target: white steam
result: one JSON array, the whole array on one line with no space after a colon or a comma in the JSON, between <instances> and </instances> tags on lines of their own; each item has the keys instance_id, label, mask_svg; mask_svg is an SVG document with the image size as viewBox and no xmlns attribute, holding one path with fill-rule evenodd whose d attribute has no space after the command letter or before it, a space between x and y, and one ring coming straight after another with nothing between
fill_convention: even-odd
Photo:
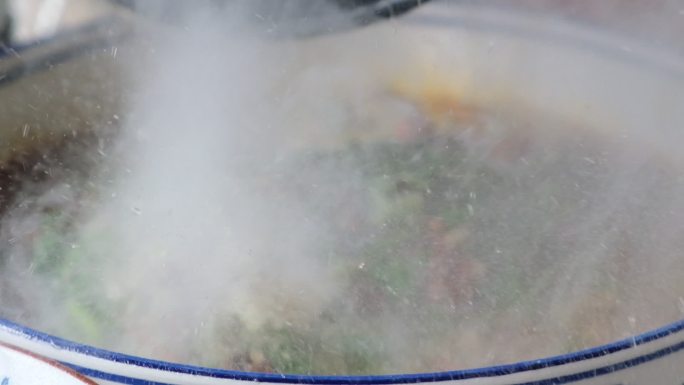
<instances>
[{"instance_id":1,"label":"white steam","mask_svg":"<svg viewBox=\"0 0 684 385\"><path fill-rule=\"evenodd\" d=\"M4 266L0 298L6 305L3 315L35 326L130 353L172 360L231 367L234 362L198 355L218 339L226 358L246 354L253 363L264 360L258 353L215 336L216 327L238 314L247 333L270 327L313 324L339 302L341 333L354 334L357 329L374 329L378 339L368 342L386 355L386 365L363 369L372 372L452 369L552 354L623 337L678 317L682 270L680 230L684 214L683 182L672 164L651 151L639 153L631 141L579 129L564 106L537 116L539 106L511 113L518 105L472 105L472 117L447 98L449 87L463 86L456 94L469 104L488 100L487 80L511 77L512 96L522 92L515 82L542 83L562 73L585 77L562 63L545 72L538 68L523 71L528 59L514 44L500 48L513 63L459 58L493 48L446 37L425 43L419 34L407 36L387 25L367 34L294 41L262 38L264 25L245 22L255 16L248 6L209 12L198 10L184 19L182 28L147 37L155 49L127 68L140 82L121 121L123 125L115 144L103 151L98 170L84 187L73 181L79 177L68 171L42 194L30 182L2 223ZM288 163L311 148L333 151L355 141L417 136L427 128L459 138L474 168L450 191L463 203L469 224L445 231L439 219L428 223L432 233L420 242L400 241L395 254L439 254L427 261L425 284L434 295L459 297L441 324L431 313L412 312L430 298L404 299L397 308L368 322L352 309L348 283L332 262L338 250L359 250L377 235L362 233L369 203L360 197L365 190L364 166L349 161ZM68 238L42 248L64 247L60 258L72 258L74 267L49 277L34 273L33 242L46 220L77 218ZM96 309L101 302L115 308L116 319L72 323L78 308L68 296L51 291L84 275L98 285L81 289L81 302ZM559 100L576 82L569 76L539 101ZM475 194L469 187L493 174L501 182ZM456 62L473 64L459 73L466 81L446 77ZM369 269L361 252L352 263L360 270ZM436 65L446 46L457 52ZM439 335L445 326L454 333Z\"/></svg>"}]
</instances>

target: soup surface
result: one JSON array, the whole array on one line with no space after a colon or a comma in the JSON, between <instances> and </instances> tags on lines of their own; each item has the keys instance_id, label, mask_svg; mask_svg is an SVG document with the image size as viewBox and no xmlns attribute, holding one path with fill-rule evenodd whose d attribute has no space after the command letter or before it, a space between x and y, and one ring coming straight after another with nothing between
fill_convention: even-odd
<instances>
[{"instance_id":1,"label":"soup surface","mask_svg":"<svg viewBox=\"0 0 684 385\"><path fill-rule=\"evenodd\" d=\"M682 242L676 229L684 214L679 170L670 160L538 114L504 114L447 101L438 110L391 93L378 103L395 103L401 112L400 119L384 117L382 109L350 121L346 134L324 145L312 143L245 163L235 159L199 165L217 169L206 175L229 179L214 191L194 165L149 163L154 175L173 180L172 188L155 190L154 200L145 200L143 190L124 190L120 181L140 177L115 138L95 138L84 135L19 158L3 167L2 279L0 295L2 316L51 333L108 349L179 362L241 370L317 374L369 374L449 370L559 354L626 337L680 318L684 301ZM207 196L207 200L183 201L185 196ZM201 194L183 195L192 188L204 189Z\"/></svg>"}]
</instances>

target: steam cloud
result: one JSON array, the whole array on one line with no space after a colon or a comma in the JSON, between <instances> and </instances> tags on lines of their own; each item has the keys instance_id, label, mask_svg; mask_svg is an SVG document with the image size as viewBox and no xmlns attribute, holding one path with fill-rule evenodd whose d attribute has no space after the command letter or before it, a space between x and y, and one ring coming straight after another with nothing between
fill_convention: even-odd
<instances>
[{"instance_id":1,"label":"steam cloud","mask_svg":"<svg viewBox=\"0 0 684 385\"><path fill-rule=\"evenodd\" d=\"M97 303L103 299L118 306L111 336L98 336L110 349L187 362L188 348L213 338L214 326L230 313L239 314L252 331L268 324L307 324L333 302L345 297L344 284L328 263L334 242L355 243L359 235L339 233L329 217L365 209L353 196L363 187L359 169L347 163L331 165L311 164L309 169L287 169L287 159L311 146L335 149L346 136L382 137L389 128L416 117L418 107L405 101L387 100L388 83L404 69L421 62L420 52L409 52L390 26L379 27L374 41L351 34L332 44L326 37L305 42L265 39L248 20L255 15L251 8L240 3L218 11L196 10L184 18L184 28L153 37L155 52L130 68L132 75L146 74L122 119L122 131L86 189L74 182L76 172L65 171L62 180L38 195L39 187L27 183L23 197L6 215L1 236L5 258L0 296L5 316L45 330L56 330L87 341L87 324L64 329L70 300L55 294L66 277L45 278L33 271L31 238L57 206L61 215L79 217L79 224L61 245L93 258L79 261L78 273L101 284L83 291L81 301ZM639 156L624 142L592 138L579 130L572 141L543 122L526 145L532 148L530 156L499 167L516 182L494 191L469 231L474 243L488 246L488 270L501 271L514 265L535 296L526 303L500 311L495 318L485 318L501 299L487 298L459 309L461 324L454 323L454 340L444 342L462 347L434 367L450 368L515 360L523 350L535 356L576 348L569 340L581 329L597 330L579 343L593 344L628 335L678 317L682 275L680 230L684 205L681 178L648 154ZM430 330L405 330L420 320L421 314L387 314L382 340L394 363L376 371L423 370L413 353L431 356L423 338ZM493 107L483 135L466 130L461 139L473 146L473 159L488 157L516 128ZM578 212L563 212L555 200L576 202ZM558 189L546 194L540 190L550 184ZM220 366L204 356L194 360ZM296 188L307 183L306 195Z\"/></svg>"}]
</instances>

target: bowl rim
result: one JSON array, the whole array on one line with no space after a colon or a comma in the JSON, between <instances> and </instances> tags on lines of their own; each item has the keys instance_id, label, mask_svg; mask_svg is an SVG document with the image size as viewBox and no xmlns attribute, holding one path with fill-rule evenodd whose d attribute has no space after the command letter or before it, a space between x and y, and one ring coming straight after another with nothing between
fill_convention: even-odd
<instances>
[{"instance_id":1,"label":"bowl rim","mask_svg":"<svg viewBox=\"0 0 684 385\"><path fill-rule=\"evenodd\" d=\"M603 357L665 338L684 331L684 319L640 334L613 342L565 354L505 364L447 371L376 375L321 375L262 373L205 367L158 360L120 353L72 341L43 332L0 317L0 332L8 332L29 340L49 345L57 349L127 365L173 373L221 379L272 383L321 385L342 384L398 384L452 381L502 376L560 366ZM600 41L570 39L563 31L555 31L547 35L540 35L515 25L496 25L459 16L419 15L413 18L415 22L439 28L454 27L454 19L458 22L457 27L476 28L497 32L514 33L527 38L573 46L610 55L618 59L631 61L634 65L676 76L684 75L684 65L668 55L644 55L655 52L638 43L627 51L622 47ZM684 341L677 341L653 352L648 352L608 365L550 379L524 381L525 385L565 384L597 377L643 364L684 350ZM114 38L110 36L52 52L23 63L22 69L11 76L0 77L0 87L55 65L95 50L107 48L120 41L120 36ZM0 61L34 49L40 49L56 42L64 42L79 36L91 34L105 26L115 25L122 20L119 16L102 18L76 28L60 32L53 36L0 49ZM167 384L163 382L138 379L61 361L61 363L87 376L103 380L132 384ZM608 31L592 25L578 24L575 20L574 25L591 29L596 36L604 34ZM460 7L480 7L459 2ZM514 7L503 7L503 12L510 12Z\"/></svg>"},{"instance_id":2,"label":"bowl rim","mask_svg":"<svg viewBox=\"0 0 684 385\"><path fill-rule=\"evenodd\" d=\"M401 374L373 375L319 375L264 373L212 368L150 359L99 348L58 337L0 318L0 329L33 341L46 344L58 349L122 364L173 373L233 380L272 383L323 385L340 384L365 384L363 385L422 383L464 380L479 378L495 377L555 367L602 357L669 337L684 330L684 319L653 330L614 342L565 354L507 364L447 371ZM639 355L620 362L552 379L554 384L564 384L601 376L643 364L684 350L684 341L679 341L653 352ZM110 373L66 362L60 362L68 367L88 376L104 380L135 384L135 378ZM545 384L549 380L530 381L523 384ZM165 384L146 380L145 384Z\"/></svg>"}]
</instances>

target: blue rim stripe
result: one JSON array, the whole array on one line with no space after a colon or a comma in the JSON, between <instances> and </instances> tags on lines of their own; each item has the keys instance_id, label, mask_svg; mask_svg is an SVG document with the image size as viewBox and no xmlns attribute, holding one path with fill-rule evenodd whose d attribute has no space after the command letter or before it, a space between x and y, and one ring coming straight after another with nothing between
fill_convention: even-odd
<instances>
[{"instance_id":1,"label":"blue rim stripe","mask_svg":"<svg viewBox=\"0 0 684 385\"><path fill-rule=\"evenodd\" d=\"M398 384L447 381L500 376L558 366L605 356L666 337L684 330L684 319L666 326L637 336L612 343L563 355L559 355L537 360L525 361L511 364L471 369L429 373L359 376L326 376L258 373L208 368L167 362L118 353L70 341L28 328L4 319L0 319L0 325L22 334L32 340L43 342L65 350L115 362L146 368L178 373L247 381L262 382L329 385L334 384Z\"/></svg>"},{"instance_id":2,"label":"blue rim stripe","mask_svg":"<svg viewBox=\"0 0 684 385\"><path fill-rule=\"evenodd\" d=\"M67 363L61 363L64 365L88 377L106 381L129 385L170 385L172 384L140 379L104 372L83 367Z\"/></svg>"},{"instance_id":3,"label":"blue rim stripe","mask_svg":"<svg viewBox=\"0 0 684 385\"><path fill-rule=\"evenodd\" d=\"M514 385L559 385L566 384L603 376L638 366L649 362L678 352L684 349L684 341L683 341L654 352L618 363L574 374L521 383L517 383ZM171 385L168 383L140 379L104 372L66 363L63 364L87 376L97 379L131 385ZM365 384L362 382L355 382L358 384Z\"/></svg>"}]
</instances>

